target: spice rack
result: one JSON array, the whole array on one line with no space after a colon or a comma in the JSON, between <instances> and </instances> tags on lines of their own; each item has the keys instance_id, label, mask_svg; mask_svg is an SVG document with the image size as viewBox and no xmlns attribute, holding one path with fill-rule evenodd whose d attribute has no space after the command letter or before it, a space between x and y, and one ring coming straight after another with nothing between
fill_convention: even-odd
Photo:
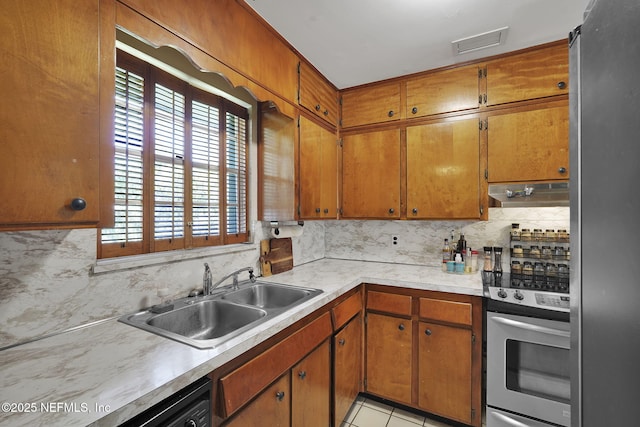
<instances>
[{"instance_id":1,"label":"spice rack","mask_svg":"<svg viewBox=\"0 0 640 427\"><path fill-rule=\"evenodd\" d=\"M556 292L569 293L569 268L568 263L570 259L570 235L563 229L558 230L520 229L518 224L512 224L512 229L510 235L510 250L511 262L510 267L511 286L544 290Z\"/></svg>"}]
</instances>

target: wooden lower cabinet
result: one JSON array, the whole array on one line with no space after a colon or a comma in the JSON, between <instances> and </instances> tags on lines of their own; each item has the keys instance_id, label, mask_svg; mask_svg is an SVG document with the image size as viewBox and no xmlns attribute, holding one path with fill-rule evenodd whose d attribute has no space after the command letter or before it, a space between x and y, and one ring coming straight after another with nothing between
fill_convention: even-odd
<instances>
[{"instance_id":1,"label":"wooden lower cabinet","mask_svg":"<svg viewBox=\"0 0 640 427\"><path fill-rule=\"evenodd\" d=\"M366 334L366 375L367 379L366 390L371 393L393 400L400 403L411 404L412 374L411 367L413 344L411 320L387 315L368 313L367 317Z\"/></svg>"},{"instance_id":2,"label":"wooden lower cabinet","mask_svg":"<svg viewBox=\"0 0 640 427\"><path fill-rule=\"evenodd\" d=\"M333 336L333 346L334 350L333 355L334 370L333 375L334 399L334 426L340 426L345 417L356 398L361 388L362 354L362 315L357 315L340 331Z\"/></svg>"},{"instance_id":3,"label":"wooden lower cabinet","mask_svg":"<svg viewBox=\"0 0 640 427\"><path fill-rule=\"evenodd\" d=\"M285 427L290 426L291 399L289 394L291 373L286 373L276 382L265 390L252 402L244 409L228 422L223 425L227 427L260 427L264 426Z\"/></svg>"},{"instance_id":4,"label":"wooden lower cabinet","mask_svg":"<svg viewBox=\"0 0 640 427\"><path fill-rule=\"evenodd\" d=\"M330 341L326 341L291 370L291 426L325 427L330 425L330 398L331 376ZM270 425L264 423L261 425Z\"/></svg>"},{"instance_id":5,"label":"wooden lower cabinet","mask_svg":"<svg viewBox=\"0 0 640 427\"><path fill-rule=\"evenodd\" d=\"M482 326L482 297L368 285L366 309L366 392L387 399L456 421L477 427L481 426Z\"/></svg>"}]
</instances>

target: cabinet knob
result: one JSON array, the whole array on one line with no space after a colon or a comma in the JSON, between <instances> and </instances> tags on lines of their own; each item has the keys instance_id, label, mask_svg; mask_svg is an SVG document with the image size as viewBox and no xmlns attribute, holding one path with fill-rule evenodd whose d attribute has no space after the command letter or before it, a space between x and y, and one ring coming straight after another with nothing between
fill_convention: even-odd
<instances>
[{"instance_id":1,"label":"cabinet knob","mask_svg":"<svg viewBox=\"0 0 640 427\"><path fill-rule=\"evenodd\" d=\"M416 214L417 216L418 210L417 208L413 208L412 211L412 212L415 216Z\"/></svg>"},{"instance_id":2,"label":"cabinet knob","mask_svg":"<svg viewBox=\"0 0 640 427\"><path fill-rule=\"evenodd\" d=\"M388 117L393 117L394 115L394 111L392 110L391 109L388 113Z\"/></svg>"},{"instance_id":3,"label":"cabinet knob","mask_svg":"<svg viewBox=\"0 0 640 427\"><path fill-rule=\"evenodd\" d=\"M316 214L317 213L320 213L321 211L321 210L319 207L315 209Z\"/></svg>"},{"instance_id":4,"label":"cabinet knob","mask_svg":"<svg viewBox=\"0 0 640 427\"><path fill-rule=\"evenodd\" d=\"M566 82L562 81L561 81L557 83L557 87L560 89L565 89L566 87Z\"/></svg>"},{"instance_id":5,"label":"cabinet knob","mask_svg":"<svg viewBox=\"0 0 640 427\"><path fill-rule=\"evenodd\" d=\"M320 111L321 107L318 103L315 107L316 111Z\"/></svg>"},{"instance_id":6,"label":"cabinet knob","mask_svg":"<svg viewBox=\"0 0 640 427\"><path fill-rule=\"evenodd\" d=\"M344 338L343 338L338 341L339 345L344 346L346 342Z\"/></svg>"},{"instance_id":7,"label":"cabinet knob","mask_svg":"<svg viewBox=\"0 0 640 427\"><path fill-rule=\"evenodd\" d=\"M328 214L329 213L329 209L327 208L325 208L323 212L325 213L323 214Z\"/></svg>"},{"instance_id":8,"label":"cabinet knob","mask_svg":"<svg viewBox=\"0 0 640 427\"><path fill-rule=\"evenodd\" d=\"M306 376L306 371L300 371L298 374L299 378L302 380L304 380Z\"/></svg>"},{"instance_id":9,"label":"cabinet knob","mask_svg":"<svg viewBox=\"0 0 640 427\"><path fill-rule=\"evenodd\" d=\"M282 391L278 392L276 392L275 396L278 401L282 401L284 399L285 393Z\"/></svg>"},{"instance_id":10,"label":"cabinet knob","mask_svg":"<svg viewBox=\"0 0 640 427\"><path fill-rule=\"evenodd\" d=\"M432 331L430 329L426 329L425 332L426 335L428 336L432 335Z\"/></svg>"},{"instance_id":11,"label":"cabinet knob","mask_svg":"<svg viewBox=\"0 0 640 427\"><path fill-rule=\"evenodd\" d=\"M324 110L323 114L326 116L328 116L329 112L328 114L328 110Z\"/></svg>"},{"instance_id":12,"label":"cabinet knob","mask_svg":"<svg viewBox=\"0 0 640 427\"><path fill-rule=\"evenodd\" d=\"M76 211L80 211L85 209L87 204L86 203L85 199L81 198L75 198L71 201L70 205L71 209L75 210Z\"/></svg>"},{"instance_id":13,"label":"cabinet knob","mask_svg":"<svg viewBox=\"0 0 640 427\"><path fill-rule=\"evenodd\" d=\"M395 210L394 208L390 208L388 212L390 213L388 214L394 214Z\"/></svg>"},{"instance_id":14,"label":"cabinet knob","mask_svg":"<svg viewBox=\"0 0 640 427\"><path fill-rule=\"evenodd\" d=\"M564 167L560 167L558 170L559 173L561 174L565 174L566 172L566 168Z\"/></svg>"},{"instance_id":15,"label":"cabinet knob","mask_svg":"<svg viewBox=\"0 0 640 427\"><path fill-rule=\"evenodd\" d=\"M416 114L418 112L418 108L417 107L413 107L411 111L413 113L411 114Z\"/></svg>"},{"instance_id":16,"label":"cabinet knob","mask_svg":"<svg viewBox=\"0 0 640 427\"><path fill-rule=\"evenodd\" d=\"M400 324L398 327L398 328L400 331L404 331L405 329L405 328L404 324Z\"/></svg>"}]
</instances>

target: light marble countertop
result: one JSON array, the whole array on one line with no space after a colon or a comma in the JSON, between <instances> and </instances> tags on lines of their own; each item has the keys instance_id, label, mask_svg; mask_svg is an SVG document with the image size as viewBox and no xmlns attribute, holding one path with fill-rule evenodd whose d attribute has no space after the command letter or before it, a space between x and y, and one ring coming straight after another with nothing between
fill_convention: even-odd
<instances>
[{"instance_id":1,"label":"light marble countertop","mask_svg":"<svg viewBox=\"0 0 640 427\"><path fill-rule=\"evenodd\" d=\"M480 274L458 275L445 273L434 267L400 264L329 259L322 259L296 267L292 270L260 280L323 289L322 294L213 349L200 350L121 323L114 319L5 350L0 352L0 402L3 406L0 416L0 426L44 425L85 426L115 426L174 393L362 283L369 283L480 296L483 292Z\"/></svg>"}]
</instances>

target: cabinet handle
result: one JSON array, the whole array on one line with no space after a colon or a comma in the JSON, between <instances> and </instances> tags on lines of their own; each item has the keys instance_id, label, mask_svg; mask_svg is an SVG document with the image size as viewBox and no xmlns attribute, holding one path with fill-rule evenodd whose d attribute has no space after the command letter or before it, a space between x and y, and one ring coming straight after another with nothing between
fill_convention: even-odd
<instances>
[{"instance_id":1,"label":"cabinet handle","mask_svg":"<svg viewBox=\"0 0 640 427\"><path fill-rule=\"evenodd\" d=\"M565 89L566 87L566 82L562 81L561 81L557 83L557 87L560 89Z\"/></svg>"},{"instance_id":2,"label":"cabinet handle","mask_svg":"<svg viewBox=\"0 0 640 427\"><path fill-rule=\"evenodd\" d=\"M565 174L566 172L566 168L564 167L560 167L558 170L559 173L561 174Z\"/></svg>"},{"instance_id":3,"label":"cabinet handle","mask_svg":"<svg viewBox=\"0 0 640 427\"><path fill-rule=\"evenodd\" d=\"M338 341L339 345L344 346L346 341L344 340L346 339L341 339Z\"/></svg>"},{"instance_id":4,"label":"cabinet handle","mask_svg":"<svg viewBox=\"0 0 640 427\"><path fill-rule=\"evenodd\" d=\"M425 332L426 335L428 336L432 335L432 331L430 329L426 329Z\"/></svg>"},{"instance_id":5,"label":"cabinet handle","mask_svg":"<svg viewBox=\"0 0 640 427\"><path fill-rule=\"evenodd\" d=\"M395 211L394 208L390 208L388 212L390 213L388 214L394 214Z\"/></svg>"},{"instance_id":6,"label":"cabinet handle","mask_svg":"<svg viewBox=\"0 0 640 427\"><path fill-rule=\"evenodd\" d=\"M394 111L392 110L391 109L388 113L388 117L393 117L394 115Z\"/></svg>"},{"instance_id":7,"label":"cabinet handle","mask_svg":"<svg viewBox=\"0 0 640 427\"><path fill-rule=\"evenodd\" d=\"M413 107L411 111L413 113L411 114L416 114L418 112L418 108L417 107Z\"/></svg>"},{"instance_id":8,"label":"cabinet handle","mask_svg":"<svg viewBox=\"0 0 640 427\"><path fill-rule=\"evenodd\" d=\"M315 107L316 111L320 111L321 107L318 103Z\"/></svg>"},{"instance_id":9,"label":"cabinet handle","mask_svg":"<svg viewBox=\"0 0 640 427\"><path fill-rule=\"evenodd\" d=\"M284 399L285 393L282 391L278 392L276 392L275 396L278 401L282 401Z\"/></svg>"},{"instance_id":10,"label":"cabinet handle","mask_svg":"<svg viewBox=\"0 0 640 427\"><path fill-rule=\"evenodd\" d=\"M412 212L415 216L416 214L417 216L418 210L417 208L413 208L412 211Z\"/></svg>"},{"instance_id":11,"label":"cabinet handle","mask_svg":"<svg viewBox=\"0 0 640 427\"><path fill-rule=\"evenodd\" d=\"M302 380L304 380L306 376L306 371L300 371L298 374L299 378Z\"/></svg>"},{"instance_id":12,"label":"cabinet handle","mask_svg":"<svg viewBox=\"0 0 640 427\"><path fill-rule=\"evenodd\" d=\"M71 201L70 205L71 209L75 210L76 211L80 211L85 209L87 204L85 199L81 198L75 198Z\"/></svg>"},{"instance_id":13,"label":"cabinet handle","mask_svg":"<svg viewBox=\"0 0 640 427\"><path fill-rule=\"evenodd\" d=\"M404 331L405 329L405 328L404 324L400 324L398 327L398 328L400 331Z\"/></svg>"}]
</instances>

